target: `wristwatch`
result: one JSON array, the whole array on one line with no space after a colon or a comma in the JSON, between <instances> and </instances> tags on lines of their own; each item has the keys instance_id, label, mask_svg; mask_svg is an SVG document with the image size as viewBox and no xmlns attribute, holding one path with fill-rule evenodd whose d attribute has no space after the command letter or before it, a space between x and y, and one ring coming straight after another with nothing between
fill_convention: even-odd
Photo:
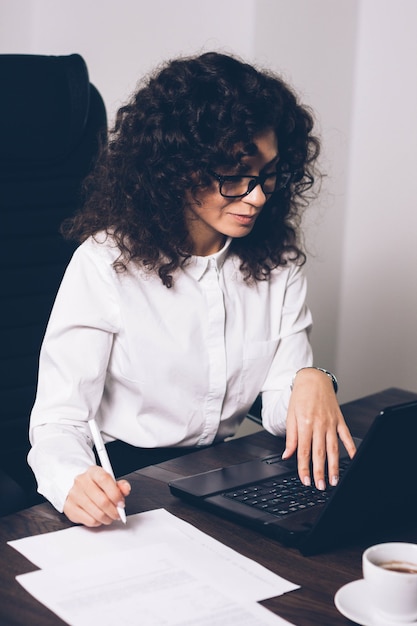
<instances>
[{"instance_id":1,"label":"wristwatch","mask_svg":"<svg viewBox=\"0 0 417 626\"><path fill-rule=\"evenodd\" d=\"M320 367L311 366L305 367L298 369L293 378L290 387L292 391L294 385L296 374L297 376L298 372L304 369L315 369L320 371L327 375L331 380L332 382L335 393L337 393L338 389L338 382L336 376L332 373L325 369Z\"/></svg>"}]
</instances>

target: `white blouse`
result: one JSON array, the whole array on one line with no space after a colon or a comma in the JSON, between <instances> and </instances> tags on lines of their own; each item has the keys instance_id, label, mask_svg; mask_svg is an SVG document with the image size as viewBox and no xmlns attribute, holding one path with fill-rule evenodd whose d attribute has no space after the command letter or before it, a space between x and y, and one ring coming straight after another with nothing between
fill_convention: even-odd
<instances>
[{"instance_id":1,"label":"white blouse","mask_svg":"<svg viewBox=\"0 0 417 626\"><path fill-rule=\"evenodd\" d=\"M239 268L239 259L229 252L230 238L220 252L207 257L192 257L183 269L175 272L173 288L167 289L158 277L130 264L126 272L118 272L111 266L120 253L113 241L103 236L98 240L90 238L77 249L66 271L53 308L40 355L38 391L30 422L31 449L28 460L37 478L39 491L61 512L74 478L94 462L87 420L95 416L106 441L118 439L139 447L204 446L233 435L259 393L262 393L264 427L273 434L284 434L291 379L297 369L313 363L308 335L312 318L305 304L306 282L301 268L292 263L274 270L269 281L245 282Z\"/></svg>"}]
</instances>

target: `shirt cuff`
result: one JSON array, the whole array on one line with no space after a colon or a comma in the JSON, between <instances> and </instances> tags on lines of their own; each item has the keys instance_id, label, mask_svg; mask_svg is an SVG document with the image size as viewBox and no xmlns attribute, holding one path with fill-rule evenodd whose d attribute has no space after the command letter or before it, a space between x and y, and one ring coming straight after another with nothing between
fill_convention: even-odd
<instances>
[{"instance_id":1,"label":"shirt cuff","mask_svg":"<svg viewBox=\"0 0 417 626\"><path fill-rule=\"evenodd\" d=\"M262 422L265 429L272 434L278 436L285 436L287 415L291 390L289 384L285 389L278 391L264 391L262 394Z\"/></svg>"},{"instance_id":2,"label":"shirt cuff","mask_svg":"<svg viewBox=\"0 0 417 626\"><path fill-rule=\"evenodd\" d=\"M67 427L58 427L54 425L44 425L34 429L33 436L34 444L28 455L28 462L36 477L38 484L38 492L46 498L59 512L63 512L65 501L69 492L73 485L76 476L86 471L91 465L95 465L96 461L92 449L85 438L75 428Z\"/></svg>"}]
</instances>

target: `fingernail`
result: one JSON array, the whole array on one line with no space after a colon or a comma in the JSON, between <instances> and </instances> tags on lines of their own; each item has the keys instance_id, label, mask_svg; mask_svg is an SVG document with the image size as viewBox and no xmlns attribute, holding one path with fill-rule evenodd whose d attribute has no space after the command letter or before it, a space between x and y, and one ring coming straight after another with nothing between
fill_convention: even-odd
<instances>
[{"instance_id":1,"label":"fingernail","mask_svg":"<svg viewBox=\"0 0 417 626\"><path fill-rule=\"evenodd\" d=\"M335 476L332 477L330 482L333 487L337 486L339 478L339 477L335 475Z\"/></svg>"},{"instance_id":2,"label":"fingernail","mask_svg":"<svg viewBox=\"0 0 417 626\"><path fill-rule=\"evenodd\" d=\"M118 509L119 507L121 508L125 508L125 502L123 501L119 501L117 504Z\"/></svg>"},{"instance_id":3,"label":"fingernail","mask_svg":"<svg viewBox=\"0 0 417 626\"><path fill-rule=\"evenodd\" d=\"M303 478L303 482L304 486L311 486L311 480L310 476L306 476Z\"/></svg>"},{"instance_id":4,"label":"fingernail","mask_svg":"<svg viewBox=\"0 0 417 626\"><path fill-rule=\"evenodd\" d=\"M326 485L325 484L324 479L323 481L322 479L318 481L318 489L321 490L325 490Z\"/></svg>"},{"instance_id":5,"label":"fingernail","mask_svg":"<svg viewBox=\"0 0 417 626\"><path fill-rule=\"evenodd\" d=\"M282 452L282 458L284 461L287 457L287 450L284 450L283 454Z\"/></svg>"}]
</instances>

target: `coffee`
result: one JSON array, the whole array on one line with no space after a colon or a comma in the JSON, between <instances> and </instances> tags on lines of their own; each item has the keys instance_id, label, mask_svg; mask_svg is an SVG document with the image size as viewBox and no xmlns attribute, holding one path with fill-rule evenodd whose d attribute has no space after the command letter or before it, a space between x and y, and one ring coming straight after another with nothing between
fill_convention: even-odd
<instances>
[{"instance_id":1,"label":"coffee","mask_svg":"<svg viewBox=\"0 0 417 626\"><path fill-rule=\"evenodd\" d=\"M381 567L387 570L397 572L409 574L417 574L417 564L410 563L402 561L387 561L389 562L384 562L380 564L380 568Z\"/></svg>"}]
</instances>

